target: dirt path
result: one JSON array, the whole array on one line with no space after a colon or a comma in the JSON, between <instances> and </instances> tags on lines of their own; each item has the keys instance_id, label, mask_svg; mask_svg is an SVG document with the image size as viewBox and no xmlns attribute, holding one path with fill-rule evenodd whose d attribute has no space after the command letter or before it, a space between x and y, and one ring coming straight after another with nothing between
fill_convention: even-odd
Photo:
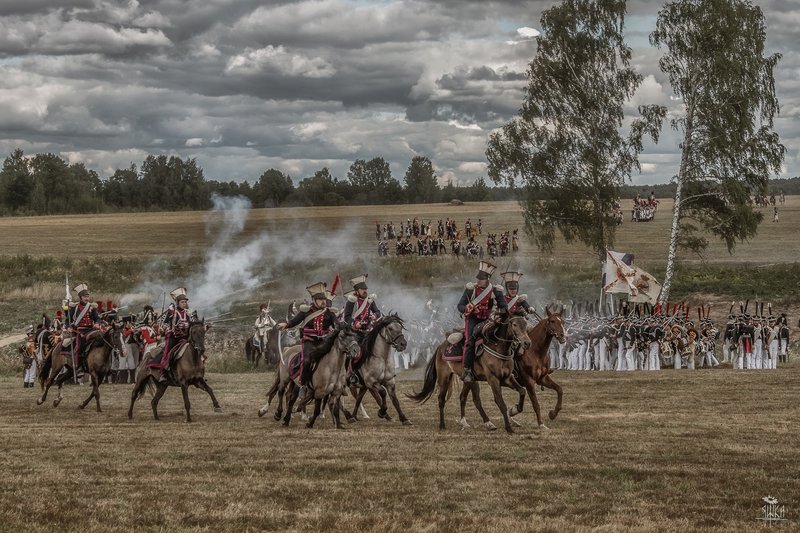
<instances>
[{"instance_id":1,"label":"dirt path","mask_svg":"<svg viewBox=\"0 0 800 533\"><path fill-rule=\"evenodd\" d=\"M2 348L18 342L22 341L26 338L26 334L19 334L15 335L12 335L4 337L0 337L0 348Z\"/></svg>"}]
</instances>

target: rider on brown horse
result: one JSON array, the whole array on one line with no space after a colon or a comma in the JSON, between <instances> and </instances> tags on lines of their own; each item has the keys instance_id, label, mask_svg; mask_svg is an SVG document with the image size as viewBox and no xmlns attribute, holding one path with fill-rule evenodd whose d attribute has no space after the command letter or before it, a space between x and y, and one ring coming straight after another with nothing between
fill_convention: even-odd
<instances>
[{"instance_id":1,"label":"rider on brown horse","mask_svg":"<svg viewBox=\"0 0 800 533\"><path fill-rule=\"evenodd\" d=\"M344 309L344 321L352 326L358 334L359 342L363 339L364 335L372 329L375 321L383 315L376 304L374 295L368 296L367 292L368 288L366 283L367 273L349 280L353 287L354 292L347 297L347 302ZM358 377L352 367L347 379L348 384L353 385L358 384Z\"/></svg>"},{"instance_id":2,"label":"rider on brown horse","mask_svg":"<svg viewBox=\"0 0 800 533\"><path fill-rule=\"evenodd\" d=\"M164 325L166 331L165 338L165 346L160 365L161 371L159 381L163 382L166 381L167 368L169 363L170 353L181 341L185 341L188 338L189 328L192 318L192 314L188 309L188 299L185 288L181 287L174 290L170 293L175 302L175 305L170 305L166 313Z\"/></svg>"},{"instance_id":3,"label":"rider on brown horse","mask_svg":"<svg viewBox=\"0 0 800 533\"><path fill-rule=\"evenodd\" d=\"M506 300L499 287L491 286L490 278L496 267L489 262L481 261L477 275L477 283L468 283L457 306L458 311L465 317L465 337L464 368L462 378L466 384L474 381L472 369L475 358L475 343L481 334L485 323L489 318L492 310L495 306L503 313L507 312Z\"/></svg>"},{"instance_id":4,"label":"rider on brown horse","mask_svg":"<svg viewBox=\"0 0 800 533\"><path fill-rule=\"evenodd\" d=\"M523 294L519 295L519 280L523 274L520 272L509 271L501 273L505 285L506 293L504 297L510 314L514 314L518 309L522 309L529 314L534 312L527 300L527 295Z\"/></svg>"},{"instance_id":5,"label":"rider on brown horse","mask_svg":"<svg viewBox=\"0 0 800 533\"><path fill-rule=\"evenodd\" d=\"M305 355L309 353L314 344L333 329L336 323L336 315L327 306L326 283L320 282L306 288L311 296L313 302L311 306L301 305L297 314L288 321L279 322L275 327L280 330L301 326L303 335L301 345L301 364L302 370L300 384L299 399L302 400L308 393L308 384L311 380L317 361L305 361ZM308 348L305 343L309 343Z\"/></svg>"},{"instance_id":6,"label":"rider on brown horse","mask_svg":"<svg viewBox=\"0 0 800 533\"><path fill-rule=\"evenodd\" d=\"M73 353L77 354L78 358L78 367L85 356L86 349L91 343L94 331L100 328L100 317L96 305L90 302L90 294L86 283L81 283L72 290L78 293L79 301L77 304L68 306L66 323L68 332L75 333L72 340L75 344ZM68 352L73 348L67 348L62 351Z\"/></svg>"}]
</instances>

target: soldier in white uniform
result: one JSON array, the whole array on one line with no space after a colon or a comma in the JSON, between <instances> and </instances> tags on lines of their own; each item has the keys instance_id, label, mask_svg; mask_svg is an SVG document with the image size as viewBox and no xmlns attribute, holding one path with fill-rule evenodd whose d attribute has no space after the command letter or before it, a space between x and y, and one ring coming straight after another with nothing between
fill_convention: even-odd
<instances>
[{"instance_id":1,"label":"soldier in white uniform","mask_svg":"<svg viewBox=\"0 0 800 533\"><path fill-rule=\"evenodd\" d=\"M769 323L766 337L768 349L768 357L765 362L766 362L765 368L770 369L777 369L777 361L779 353L779 339L780 327L777 325L775 316L769 316Z\"/></svg>"}]
</instances>

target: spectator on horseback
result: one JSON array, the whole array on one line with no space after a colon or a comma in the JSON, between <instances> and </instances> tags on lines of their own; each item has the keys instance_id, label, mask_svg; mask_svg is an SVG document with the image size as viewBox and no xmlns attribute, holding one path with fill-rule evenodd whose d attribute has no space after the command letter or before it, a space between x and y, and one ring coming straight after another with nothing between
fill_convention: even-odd
<instances>
[{"instance_id":1,"label":"spectator on horseback","mask_svg":"<svg viewBox=\"0 0 800 533\"><path fill-rule=\"evenodd\" d=\"M258 348L262 349L266 347L266 338L267 332L275 325L274 321L270 315L270 308L268 304L261 303L258 317L256 318L254 326L256 331L254 338L258 343Z\"/></svg>"},{"instance_id":2,"label":"spectator on horseback","mask_svg":"<svg viewBox=\"0 0 800 533\"><path fill-rule=\"evenodd\" d=\"M79 302L75 304L68 304L67 313L67 331L73 335L74 351L78 356L78 367L85 356L86 349L91 343L91 338L94 331L100 328L100 316L98 312L98 306L90 302L90 295L87 284L81 283L73 289L79 295Z\"/></svg>"},{"instance_id":3,"label":"spectator on horseback","mask_svg":"<svg viewBox=\"0 0 800 533\"><path fill-rule=\"evenodd\" d=\"M523 294L519 295L519 280L523 274L520 272L509 271L501 273L501 277L503 278L506 291L504 297L509 313L513 314L519 309L524 309L525 312L529 314L534 312L527 300L527 295Z\"/></svg>"},{"instance_id":4,"label":"spectator on horseback","mask_svg":"<svg viewBox=\"0 0 800 533\"><path fill-rule=\"evenodd\" d=\"M165 382L168 369L171 352L182 341L188 340L189 327L192 320L192 314L188 309L188 300L186 288L180 287L172 291L170 295L173 299L175 303L170 305L166 312L164 323L165 332L165 346L160 365L161 373L159 380L161 382Z\"/></svg>"},{"instance_id":5,"label":"spectator on horseback","mask_svg":"<svg viewBox=\"0 0 800 533\"><path fill-rule=\"evenodd\" d=\"M472 370L475 357L475 342L480 336L485 323L490 317L492 310L496 307L502 313L507 313L506 301L500 286L492 286L490 282L491 276L496 269L493 264L481 260L475 283L468 283L457 306L458 311L465 317L465 334L466 338L462 379L466 384L474 381Z\"/></svg>"},{"instance_id":6,"label":"spectator on horseback","mask_svg":"<svg viewBox=\"0 0 800 533\"><path fill-rule=\"evenodd\" d=\"M327 307L326 288L326 283L320 282L306 288L312 299L312 306L301 305L297 314L288 321L279 322L275 327L280 330L302 326L301 363L302 370L300 383L301 387L299 394L301 401L308 393L308 385L311 380L317 361L305 360L306 354L310 354L318 341L333 329L336 323L336 315Z\"/></svg>"},{"instance_id":7,"label":"spectator on horseback","mask_svg":"<svg viewBox=\"0 0 800 533\"><path fill-rule=\"evenodd\" d=\"M375 302L375 295L367 295L368 288L366 282L368 275L366 273L350 280L353 289L353 293L347 297L347 302L344 309L344 321L352 326L359 333L359 341L361 341L366 333L373 329L374 322L380 318L382 314ZM348 384L354 385L358 384L358 378L351 366L347 380Z\"/></svg>"}]
</instances>

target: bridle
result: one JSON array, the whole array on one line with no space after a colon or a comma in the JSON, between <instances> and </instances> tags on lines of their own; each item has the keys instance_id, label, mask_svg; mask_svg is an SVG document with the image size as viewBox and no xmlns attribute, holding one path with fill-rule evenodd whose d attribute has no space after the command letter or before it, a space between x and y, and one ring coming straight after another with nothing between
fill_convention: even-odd
<instances>
[{"instance_id":1,"label":"bridle","mask_svg":"<svg viewBox=\"0 0 800 533\"><path fill-rule=\"evenodd\" d=\"M495 330L492 334L497 341L510 343L510 353L515 355L519 351L522 341L517 334L514 334L512 338L502 338L498 336ZM497 325L506 327L516 319L520 319L527 324L524 318L519 316L511 316L503 321L497 323ZM489 347L484 346L484 350ZM493 349L490 353L494 352Z\"/></svg>"},{"instance_id":2,"label":"bridle","mask_svg":"<svg viewBox=\"0 0 800 533\"><path fill-rule=\"evenodd\" d=\"M388 344L394 348L399 351L398 345L397 345L400 339L407 342L405 338L401 326L401 330L394 337L390 338L386 333L389 325L393 323L400 323L398 322L390 322L381 330L380 335L385 339Z\"/></svg>"}]
</instances>

